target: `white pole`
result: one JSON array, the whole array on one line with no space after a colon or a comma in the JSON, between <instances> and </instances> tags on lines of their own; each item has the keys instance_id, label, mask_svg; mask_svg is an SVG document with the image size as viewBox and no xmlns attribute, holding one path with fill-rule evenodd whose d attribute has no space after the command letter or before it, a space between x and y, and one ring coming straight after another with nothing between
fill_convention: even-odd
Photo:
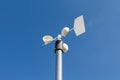
<instances>
[{"instance_id":1,"label":"white pole","mask_svg":"<svg viewBox=\"0 0 120 80\"><path fill-rule=\"evenodd\" d=\"M56 61L57 59L56 64L56 80L62 80L62 50L57 50L56 55Z\"/></svg>"},{"instance_id":2,"label":"white pole","mask_svg":"<svg viewBox=\"0 0 120 80\"><path fill-rule=\"evenodd\" d=\"M56 80L62 80L62 60L63 46L63 40L62 42L61 37L63 36L59 35L58 34L57 39L55 43L55 50L54 48L56 55Z\"/></svg>"}]
</instances>

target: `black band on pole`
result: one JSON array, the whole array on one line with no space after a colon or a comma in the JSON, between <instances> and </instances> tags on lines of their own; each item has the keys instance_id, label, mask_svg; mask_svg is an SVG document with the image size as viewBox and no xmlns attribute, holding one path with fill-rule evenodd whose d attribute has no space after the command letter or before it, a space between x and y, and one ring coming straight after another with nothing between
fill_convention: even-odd
<instances>
[{"instance_id":1,"label":"black band on pole","mask_svg":"<svg viewBox=\"0 0 120 80\"><path fill-rule=\"evenodd\" d=\"M57 50L61 50L63 54L63 41L61 40L56 40L55 45L55 49L54 49L56 54Z\"/></svg>"}]
</instances>

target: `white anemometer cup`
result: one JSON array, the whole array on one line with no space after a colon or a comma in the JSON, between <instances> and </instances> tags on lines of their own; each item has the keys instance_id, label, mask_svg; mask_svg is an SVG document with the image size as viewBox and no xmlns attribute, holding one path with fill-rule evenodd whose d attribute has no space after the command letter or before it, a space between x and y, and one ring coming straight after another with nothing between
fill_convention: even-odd
<instances>
[{"instance_id":1,"label":"white anemometer cup","mask_svg":"<svg viewBox=\"0 0 120 80\"><path fill-rule=\"evenodd\" d=\"M70 29L68 27L64 27L61 32L61 35L65 37L66 37Z\"/></svg>"},{"instance_id":2,"label":"white anemometer cup","mask_svg":"<svg viewBox=\"0 0 120 80\"><path fill-rule=\"evenodd\" d=\"M63 43L63 52L66 53L67 52L69 48L67 44L65 43Z\"/></svg>"},{"instance_id":3,"label":"white anemometer cup","mask_svg":"<svg viewBox=\"0 0 120 80\"><path fill-rule=\"evenodd\" d=\"M44 46L45 45L46 45L52 42L53 41L53 37L49 35L47 35L43 37Z\"/></svg>"}]
</instances>

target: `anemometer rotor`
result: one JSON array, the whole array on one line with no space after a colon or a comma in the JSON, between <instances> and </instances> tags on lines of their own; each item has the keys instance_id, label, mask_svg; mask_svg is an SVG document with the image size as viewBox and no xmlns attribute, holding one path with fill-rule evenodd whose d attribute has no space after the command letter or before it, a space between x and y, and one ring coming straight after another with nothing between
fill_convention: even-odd
<instances>
[{"instance_id":1,"label":"anemometer rotor","mask_svg":"<svg viewBox=\"0 0 120 80\"><path fill-rule=\"evenodd\" d=\"M63 37L66 37L68 34L70 32L74 30L74 31L76 35L77 36L78 36L84 33L85 31L85 27L83 15L81 16L80 16L76 18L75 17L74 23L74 27L70 29L69 27L65 27L61 30L61 34L57 34L60 35L54 38L50 35L47 35L43 36L43 40L44 44L42 45L46 45L50 43L55 40L60 39Z\"/></svg>"}]
</instances>

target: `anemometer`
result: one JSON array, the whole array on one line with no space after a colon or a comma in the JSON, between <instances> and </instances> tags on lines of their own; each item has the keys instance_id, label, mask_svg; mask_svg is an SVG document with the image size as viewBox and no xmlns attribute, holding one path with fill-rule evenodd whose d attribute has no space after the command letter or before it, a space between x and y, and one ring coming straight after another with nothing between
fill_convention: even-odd
<instances>
[{"instance_id":1,"label":"anemometer","mask_svg":"<svg viewBox=\"0 0 120 80\"><path fill-rule=\"evenodd\" d=\"M68 45L65 43L63 43L62 38L62 37L66 37L68 33L74 30L74 31L77 37L78 36L84 33L85 33L85 27L83 15L80 16L76 18L75 17L74 23L74 27L70 29L69 27L64 27L61 32L61 34L58 34L57 37L53 38L52 36L48 35L43 36L43 40L44 44L42 45L46 45L52 42L53 41L55 41L55 47L54 51L55 49L56 59L56 80L62 80L62 54L68 51Z\"/></svg>"}]
</instances>

